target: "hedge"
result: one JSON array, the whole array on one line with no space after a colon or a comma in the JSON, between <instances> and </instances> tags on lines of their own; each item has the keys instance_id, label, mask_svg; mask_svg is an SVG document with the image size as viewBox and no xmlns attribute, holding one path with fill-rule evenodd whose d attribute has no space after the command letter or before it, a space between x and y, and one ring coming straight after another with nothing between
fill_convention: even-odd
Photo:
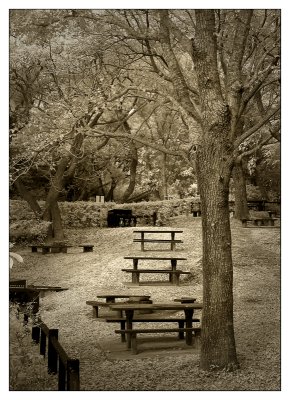
<instances>
[{"instance_id":1,"label":"hedge","mask_svg":"<svg viewBox=\"0 0 290 400\"><path fill-rule=\"evenodd\" d=\"M59 202L62 218L64 228L106 227L108 211L114 209L131 209L133 214L139 217L143 224L149 223L154 212L157 212L157 225L165 225L170 217L186 214L199 209L199 197L194 198L178 199L150 202L145 202L122 204L117 204L113 202L99 203L89 201L67 202ZM20 200L10 200L10 224L15 223L19 224L22 221L33 221L38 222L33 212L31 211L27 202ZM44 202L39 202L40 207L44 208Z\"/></svg>"}]
</instances>

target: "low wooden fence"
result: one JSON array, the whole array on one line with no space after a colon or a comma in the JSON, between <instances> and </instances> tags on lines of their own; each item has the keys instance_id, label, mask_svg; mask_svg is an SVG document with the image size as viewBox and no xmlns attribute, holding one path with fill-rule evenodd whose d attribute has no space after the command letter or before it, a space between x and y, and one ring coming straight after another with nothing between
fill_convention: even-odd
<instances>
[{"instance_id":1,"label":"low wooden fence","mask_svg":"<svg viewBox=\"0 0 290 400\"><path fill-rule=\"evenodd\" d=\"M58 391L76 391L80 390L79 360L70 358L68 356L58 340L58 329L49 329L46 324L40 321L39 325L32 327L32 338L35 343L39 344L40 350L40 354L45 357L47 352L48 368L48 373L58 374Z\"/></svg>"}]
</instances>

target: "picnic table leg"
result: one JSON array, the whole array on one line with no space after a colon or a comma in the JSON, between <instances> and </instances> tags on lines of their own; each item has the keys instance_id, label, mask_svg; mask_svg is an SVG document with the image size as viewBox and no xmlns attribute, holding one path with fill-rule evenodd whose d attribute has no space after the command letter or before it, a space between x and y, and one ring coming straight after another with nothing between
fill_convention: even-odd
<instances>
[{"instance_id":1,"label":"picnic table leg","mask_svg":"<svg viewBox=\"0 0 290 400\"><path fill-rule=\"evenodd\" d=\"M144 232L141 232L141 251L144 251Z\"/></svg>"},{"instance_id":2,"label":"picnic table leg","mask_svg":"<svg viewBox=\"0 0 290 400\"><path fill-rule=\"evenodd\" d=\"M184 321L179 321L178 324L179 325L179 329L183 329L184 327ZM184 332L179 332L179 335L178 336L180 340L184 339Z\"/></svg>"},{"instance_id":3,"label":"picnic table leg","mask_svg":"<svg viewBox=\"0 0 290 400\"><path fill-rule=\"evenodd\" d=\"M138 266L138 258L134 258L133 261L133 269L136 270L137 270Z\"/></svg>"},{"instance_id":4,"label":"picnic table leg","mask_svg":"<svg viewBox=\"0 0 290 400\"><path fill-rule=\"evenodd\" d=\"M138 273L136 269L136 273L134 270L132 273L132 283L138 284L139 286L139 274L140 276L139 271Z\"/></svg>"},{"instance_id":5,"label":"picnic table leg","mask_svg":"<svg viewBox=\"0 0 290 400\"><path fill-rule=\"evenodd\" d=\"M93 316L94 318L98 318L98 306L93 306Z\"/></svg>"},{"instance_id":6,"label":"picnic table leg","mask_svg":"<svg viewBox=\"0 0 290 400\"><path fill-rule=\"evenodd\" d=\"M175 232L171 232L171 241L172 239L171 246L171 251L174 251L175 249L175 245L174 241L175 237Z\"/></svg>"},{"instance_id":7,"label":"picnic table leg","mask_svg":"<svg viewBox=\"0 0 290 400\"><path fill-rule=\"evenodd\" d=\"M171 259L171 267L172 271L176 271L177 264L177 260L175 259ZM173 278L172 274L170 274L169 279L171 283L173 282Z\"/></svg>"},{"instance_id":8,"label":"picnic table leg","mask_svg":"<svg viewBox=\"0 0 290 400\"><path fill-rule=\"evenodd\" d=\"M185 320L186 328L192 328L192 321L193 313L193 309L186 309L184 310L185 314ZM187 331L186 334L186 344L188 345L192 345L192 333L191 331Z\"/></svg>"},{"instance_id":9,"label":"picnic table leg","mask_svg":"<svg viewBox=\"0 0 290 400\"><path fill-rule=\"evenodd\" d=\"M170 282L174 285L175 285L179 286L179 282L180 274L178 273L174 273L170 275L172 275L172 282Z\"/></svg>"},{"instance_id":10,"label":"picnic table leg","mask_svg":"<svg viewBox=\"0 0 290 400\"><path fill-rule=\"evenodd\" d=\"M126 328L126 322L124 321L120 321L120 324L121 330L125 330ZM123 332L121 335L121 342L126 342L126 336Z\"/></svg>"},{"instance_id":11,"label":"picnic table leg","mask_svg":"<svg viewBox=\"0 0 290 400\"><path fill-rule=\"evenodd\" d=\"M125 310L126 318L126 329L132 329L132 319L133 321L134 310ZM127 333L127 348L130 349L131 347L131 334L129 333Z\"/></svg>"}]
</instances>

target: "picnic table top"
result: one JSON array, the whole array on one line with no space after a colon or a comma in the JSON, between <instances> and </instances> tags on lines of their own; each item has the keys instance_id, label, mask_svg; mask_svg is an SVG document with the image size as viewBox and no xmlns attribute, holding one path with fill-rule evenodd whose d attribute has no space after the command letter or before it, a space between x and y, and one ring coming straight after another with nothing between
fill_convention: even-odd
<instances>
[{"instance_id":1,"label":"picnic table top","mask_svg":"<svg viewBox=\"0 0 290 400\"><path fill-rule=\"evenodd\" d=\"M140 229L138 230L134 230L133 233L139 233L137 232L148 233L183 233L183 231L181 230L156 230L154 229L150 230L146 230Z\"/></svg>"},{"instance_id":2,"label":"picnic table top","mask_svg":"<svg viewBox=\"0 0 290 400\"><path fill-rule=\"evenodd\" d=\"M113 304L109 307L113 310L142 310L146 309L155 310L174 310L179 311L177 310L194 309L202 309L203 305L200 303L162 303L145 304L133 303L128 303L120 305L116 304Z\"/></svg>"},{"instance_id":3,"label":"picnic table top","mask_svg":"<svg viewBox=\"0 0 290 400\"><path fill-rule=\"evenodd\" d=\"M135 259L152 260L187 260L187 258L181 257L156 257L148 256L150 257L142 256L125 256L124 259Z\"/></svg>"}]
</instances>

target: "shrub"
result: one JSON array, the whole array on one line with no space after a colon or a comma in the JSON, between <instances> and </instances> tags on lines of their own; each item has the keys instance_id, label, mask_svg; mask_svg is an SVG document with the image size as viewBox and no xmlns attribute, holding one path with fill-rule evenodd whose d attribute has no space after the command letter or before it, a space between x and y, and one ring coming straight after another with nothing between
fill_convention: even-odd
<instances>
[{"instance_id":1,"label":"shrub","mask_svg":"<svg viewBox=\"0 0 290 400\"><path fill-rule=\"evenodd\" d=\"M152 224L152 216L155 211L157 215L157 219L156 223L159 225L165 225L169 222L169 218L180 215L190 213L194 206L198 204L200 200L199 197L190 197L192 198L167 200L161 201L132 203L122 204L117 204L112 202L98 203L90 201L68 202L59 202L60 209L64 228L102 227L107 226L107 219L108 211L114 209L131 209L133 214L139 217L138 219L140 224ZM16 238L27 237L26 233L27 227L33 226L29 230L29 235L30 240L36 240L35 234L39 233L39 240L45 238L44 232L45 228L44 223L38 222L33 213L29 211L27 203L19 200L10 200L10 223L11 221L10 230L14 242Z\"/></svg>"},{"instance_id":2,"label":"shrub","mask_svg":"<svg viewBox=\"0 0 290 400\"><path fill-rule=\"evenodd\" d=\"M35 219L33 220L20 220L17 222L12 222L10 225L9 235L10 237L10 241L18 243L25 243L36 242L43 243L47 236L49 227L51 224L51 222L43 221L39 221Z\"/></svg>"},{"instance_id":3,"label":"shrub","mask_svg":"<svg viewBox=\"0 0 290 400\"><path fill-rule=\"evenodd\" d=\"M15 304L11 303L9 309L9 354L10 358L9 367L9 386L11 391L34 390L54 390L57 386L56 377L47 373L46 361L39 354L38 348L32 344L30 327L25 323L22 322L19 313L19 307Z\"/></svg>"}]
</instances>

